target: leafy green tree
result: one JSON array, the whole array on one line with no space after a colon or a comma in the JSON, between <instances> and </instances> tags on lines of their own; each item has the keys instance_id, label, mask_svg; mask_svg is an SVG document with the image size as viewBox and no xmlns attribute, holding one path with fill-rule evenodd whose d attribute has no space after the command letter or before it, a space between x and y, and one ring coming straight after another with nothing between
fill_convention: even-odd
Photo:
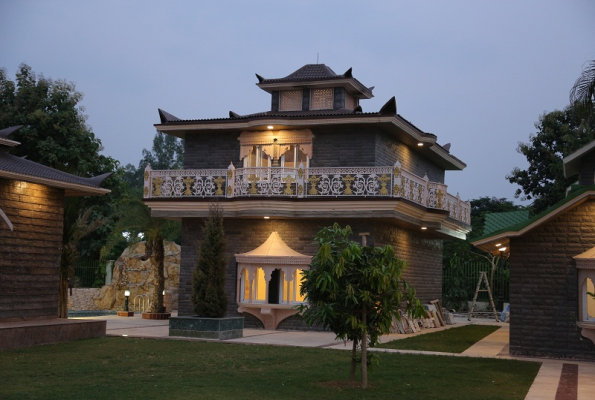
<instances>
[{"instance_id":1,"label":"leafy green tree","mask_svg":"<svg viewBox=\"0 0 595 400\"><path fill-rule=\"evenodd\" d=\"M529 164L529 168L523 169L516 167L506 178L512 183L518 184L521 188L516 191L515 197L519 197L523 200L533 200L532 206L537 214L564 198L568 186L575 182L576 178L565 178L563 172L563 157L570 154L591 141L595 138L594 120L590 122L583 120L576 122L575 111L571 106L562 111L557 110L540 116L539 121L535 126L538 132L531 135L529 143L519 143L517 151L525 156Z\"/></svg>"},{"instance_id":2,"label":"leafy green tree","mask_svg":"<svg viewBox=\"0 0 595 400\"><path fill-rule=\"evenodd\" d=\"M142 191L144 171L147 165L151 165L151 168L155 170L163 170L182 169L184 165L184 141L176 137L157 131L154 137L151 151L143 148L142 157L137 168L131 164L127 164L124 168L124 178L130 187L137 191Z\"/></svg>"},{"instance_id":3,"label":"leafy green tree","mask_svg":"<svg viewBox=\"0 0 595 400\"><path fill-rule=\"evenodd\" d=\"M106 195L85 197L75 203L81 207L77 214L91 207L89 221L106 220L103 224L81 239L77 245L80 255L97 257L103 242L110 232L114 222L109 218L112 213L112 204L116 203L125 190L118 161L110 157L100 154L103 148L101 142L86 123L87 117L83 114L84 108L79 105L83 95L77 91L74 83L63 80L53 80L34 73L29 65L20 64L15 82L8 78L5 69L0 69L0 127L24 125L21 129L12 134L11 138L22 144L11 149L11 153L18 156L26 156L30 160L69 173L83 177L92 177L109 172L113 173L101 185L113 192Z\"/></svg>"},{"instance_id":4,"label":"leafy green tree","mask_svg":"<svg viewBox=\"0 0 595 400\"><path fill-rule=\"evenodd\" d=\"M392 246L376 247L364 247L348 238L352 233L350 226L342 228L337 224L324 228L316 235L315 242L320 246L308 269L303 272L301 292L305 296L306 302L298 307L304 321L309 325L318 325L335 333L338 339L353 340L350 378L354 380L357 345L361 347L362 388L366 388L368 381L367 373L368 363L367 347L377 345L381 335L389 332L393 318L400 318L399 311L402 303L407 303L407 312L421 315L425 312L416 298L414 289L402 279L402 273L406 266L406 262L397 258Z\"/></svg>"},{"instance_id":5,"label":"leafy green tree","mask_svg":"<svg viewBox=\"0 0 595 400\"><path fill-rule=\"evenodd\" d=\"M203 240L200 246L199 255L193 277L193 290L192 299L195 311L199 317L214 318L220 318L224 316L227 308L227 299L225 293L225 276L227 261L225 254L226 241L224 237L223 218L222 209L216 204L212 204L209 209L209 215L205 222L203 230Z\"/></svg>"}]
</instances>

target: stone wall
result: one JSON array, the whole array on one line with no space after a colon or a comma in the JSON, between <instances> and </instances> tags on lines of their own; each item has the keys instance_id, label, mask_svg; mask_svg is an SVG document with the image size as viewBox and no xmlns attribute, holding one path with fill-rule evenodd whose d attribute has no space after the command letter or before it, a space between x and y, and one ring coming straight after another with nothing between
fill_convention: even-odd
<instances>
[{"instance_id":1,"label":"stone wall","mask_svg":"<svg viewBox=\"0 0 595 400\"><path fill-rule=\"evenodd\" d=\"M0 179L0 207L15 227L12 232L3 219L0 220L0 323L14 320L47 318L57 318L59 299L59 273L62 242L64 190L26 182L4 179Z\"/></svg>"},{"instance_id":2,"label":"stone wall","mask_svg":"<svg viewBox=\"0 0 595 400\"><path fill-rule=\"evenodd\" d=\"M368 245L376 245L392 244L396 249L397 255L410 263L405 277L416 289L419 298L425 301L441 299L442 259L442 241L435 239L425 239L419 233L373 220L276 220L251 219L224 219L224 226L227 243L226 254L228 258L228 265L226 273L226 290L228 301L227 316L238 316L236 292L237 276L237 266L234 255L250 251L261 245L273 231L277 231L284 242L295 251L308 255L314 255L318 248L312 240L321 228L337 222L343 226L350 225L354 233L352 240L360 241L359 232L369 232ZM192 292L192 275L197 257L197 244L202 238L202 220L197 218L184 218L182 225L182 251L180 276L179 315L195 315L191 300ZM281 323L280 329L307 329L293 317ZM259 320L245 313L245 327L263 327Z\"/></svg>"},{"instance_id":3,"label":"stone wall","mask_svg":"<svg viewBox=\"0 0 595 400\"><path fill-rule=\"evenodd\" d=\"M95 311L100 309L94 301L93 299L99 296L101 289L99 288L73 288L71 292L69 290L68 303L68 310L75 311Z\"/></svg>"},{"instance_id":4,"label":"stone wall","mask_svg":"<svg viewBox=\"0 0 595 400\"><path fill-rule=\"evenodd\" d=\"M131 311L135 303L136 296L147 294L148 298L152 299L157 285L157 279L155 274L156 264L153 257L145 261L141 259L145 253L145 242L140 242L132 246L128 247L114 263L112 283L103 287L94 299L96 306L102 310L123 310L125 305L124 290L130 290L129 308ZM181 247L173 242L164 241L165 253L165 266L164 270L166 295L164 300L167 309L167 303L171 304L168 311L178 309L178 295ZM141 298L136 299L140 303Z\"/></svg>"},{"instance_id":5,"label":"stone wall","mask_svg":"<svg viewBox=\"0 0 595 400\"><path fill-rule=\"evenodd\" d=\"M510 353L515 355L540 356L563 358L595 359L595 345L589 340L581 338L580 330L576 325L578 314L577 271L573 257L595 246L595 201L589 201L538 227L519 238L511 239L510 276Z\"/></svg>"}]
</instances>

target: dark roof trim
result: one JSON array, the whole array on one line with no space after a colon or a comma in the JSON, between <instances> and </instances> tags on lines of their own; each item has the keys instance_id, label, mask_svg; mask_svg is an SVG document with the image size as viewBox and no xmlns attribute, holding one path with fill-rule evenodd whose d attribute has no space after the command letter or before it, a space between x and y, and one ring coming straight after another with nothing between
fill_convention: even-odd
<instances>
[{"instance_id":1,"label":"dark roof trim","mask_svg":"<svg viewBox=\"0 0 595 400\"><path fill-rule=\"evenodd\" d=\"M380 109L379 114L382 115L397 115L397 110L396 99L394 96Z\"/></svg>"},{"instance_id":2,"label":"dark roof trim","mask_svg":"<svg viewBox=\"0 0 595 400\"><path fill-rule=\"evenodd\" d=\"M484 235L473 240L471 243L478 248L486 249L494 243L504 241L512 237L519 237L539 226L554 218L579 205L589 199L595 199L595 185L583 186L571 193L565 198L532 218L514 225L503 228L490 234Z\"/></svg>"},{"instance_id":3,"label":"dark roof trim","mask_svg":"<svg viewBox=\"0 0 595 400\"><path fill-rule=\"evenodd\" d=\"M0 145L2 145L10 147L14 147L20 145L20 143L16 141L9 139L8 138L9 135L23 127L23 125L16 125L18 126L14 126L0 130Z\"/></svg>"}]
</instances>

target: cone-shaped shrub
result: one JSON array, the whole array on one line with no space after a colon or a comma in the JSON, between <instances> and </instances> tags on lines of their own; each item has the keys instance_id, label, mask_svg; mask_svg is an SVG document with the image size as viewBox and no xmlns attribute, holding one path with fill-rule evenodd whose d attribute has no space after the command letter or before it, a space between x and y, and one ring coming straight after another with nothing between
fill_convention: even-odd
<instances>
[{"instance_id":1,"label":"cone-shaped shrub","mask_svg":"<svg viewBox=\"0 0 595 400\"><path fill-rule=\"evenodd\" d=\"M220 318L224 316L226 311L227 303L225 292L225 276L227 260L225 256L225 245L222 210L218 205L211 205L208 218L203 229L203 240L199 247L199 253L193 277L193 294L192 299L195 311L199 317L216 318Z\"/></svg>"}]
</instances>

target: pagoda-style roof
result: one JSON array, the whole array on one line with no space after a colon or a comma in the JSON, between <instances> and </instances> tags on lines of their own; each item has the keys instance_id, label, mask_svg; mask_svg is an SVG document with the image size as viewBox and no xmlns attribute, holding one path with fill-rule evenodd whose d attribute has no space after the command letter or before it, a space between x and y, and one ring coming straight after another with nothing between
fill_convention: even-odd
<instances>
[{"instance_id":1,"label":"pagoda-style roof","mask_svg":"<svg viewBox=\"0 0 595 400\"><path fill-rule=\"evenodd\" d=\"M10 147L14 147L21 144L6 137L23 126L15 126L0 130L0 178L19 180L46 185L51 187L64 188L66 196L75 195L81 195L85 196L109 193L110 191L99 186L104 179L108 177L111 173L104 174L90 178L84 178L51 168L23 158L9 154Z\"/></svg>"},{"instance_id":2,"label":"pagoda-style roof","mask_svg":"<svg viewBox=\"0 0 595 400\"><path fill-rule=\"evenodd\" d=\"M311 260L311 256L304 255L292 249L282 240L277 232L272 232L268 239L260 246L253 250L242 254L235 254L236 260L238 263L261 264L295 264L308 265Z\"/></svg>"},{"instance_id":3,"label":"pagoda-style roof","mask_svg":"<svg viewBox=\"0 0 595 400\"><path fill-rule=\"evenodd\" d=\"M259 81L257 84L260 88L270 93L274 90L280 90L306 86L313 87L328 86L331 81L333 86L342 86L348 92L355 97L369 99L373 97L372 91L373 87L368 88L352 76L352 69L350 68L343 74L337 74L329 67L323 64L307 64L290 74L282 78L278 78L268 79L256 74Z\"/></svg>"}]
</instances>

